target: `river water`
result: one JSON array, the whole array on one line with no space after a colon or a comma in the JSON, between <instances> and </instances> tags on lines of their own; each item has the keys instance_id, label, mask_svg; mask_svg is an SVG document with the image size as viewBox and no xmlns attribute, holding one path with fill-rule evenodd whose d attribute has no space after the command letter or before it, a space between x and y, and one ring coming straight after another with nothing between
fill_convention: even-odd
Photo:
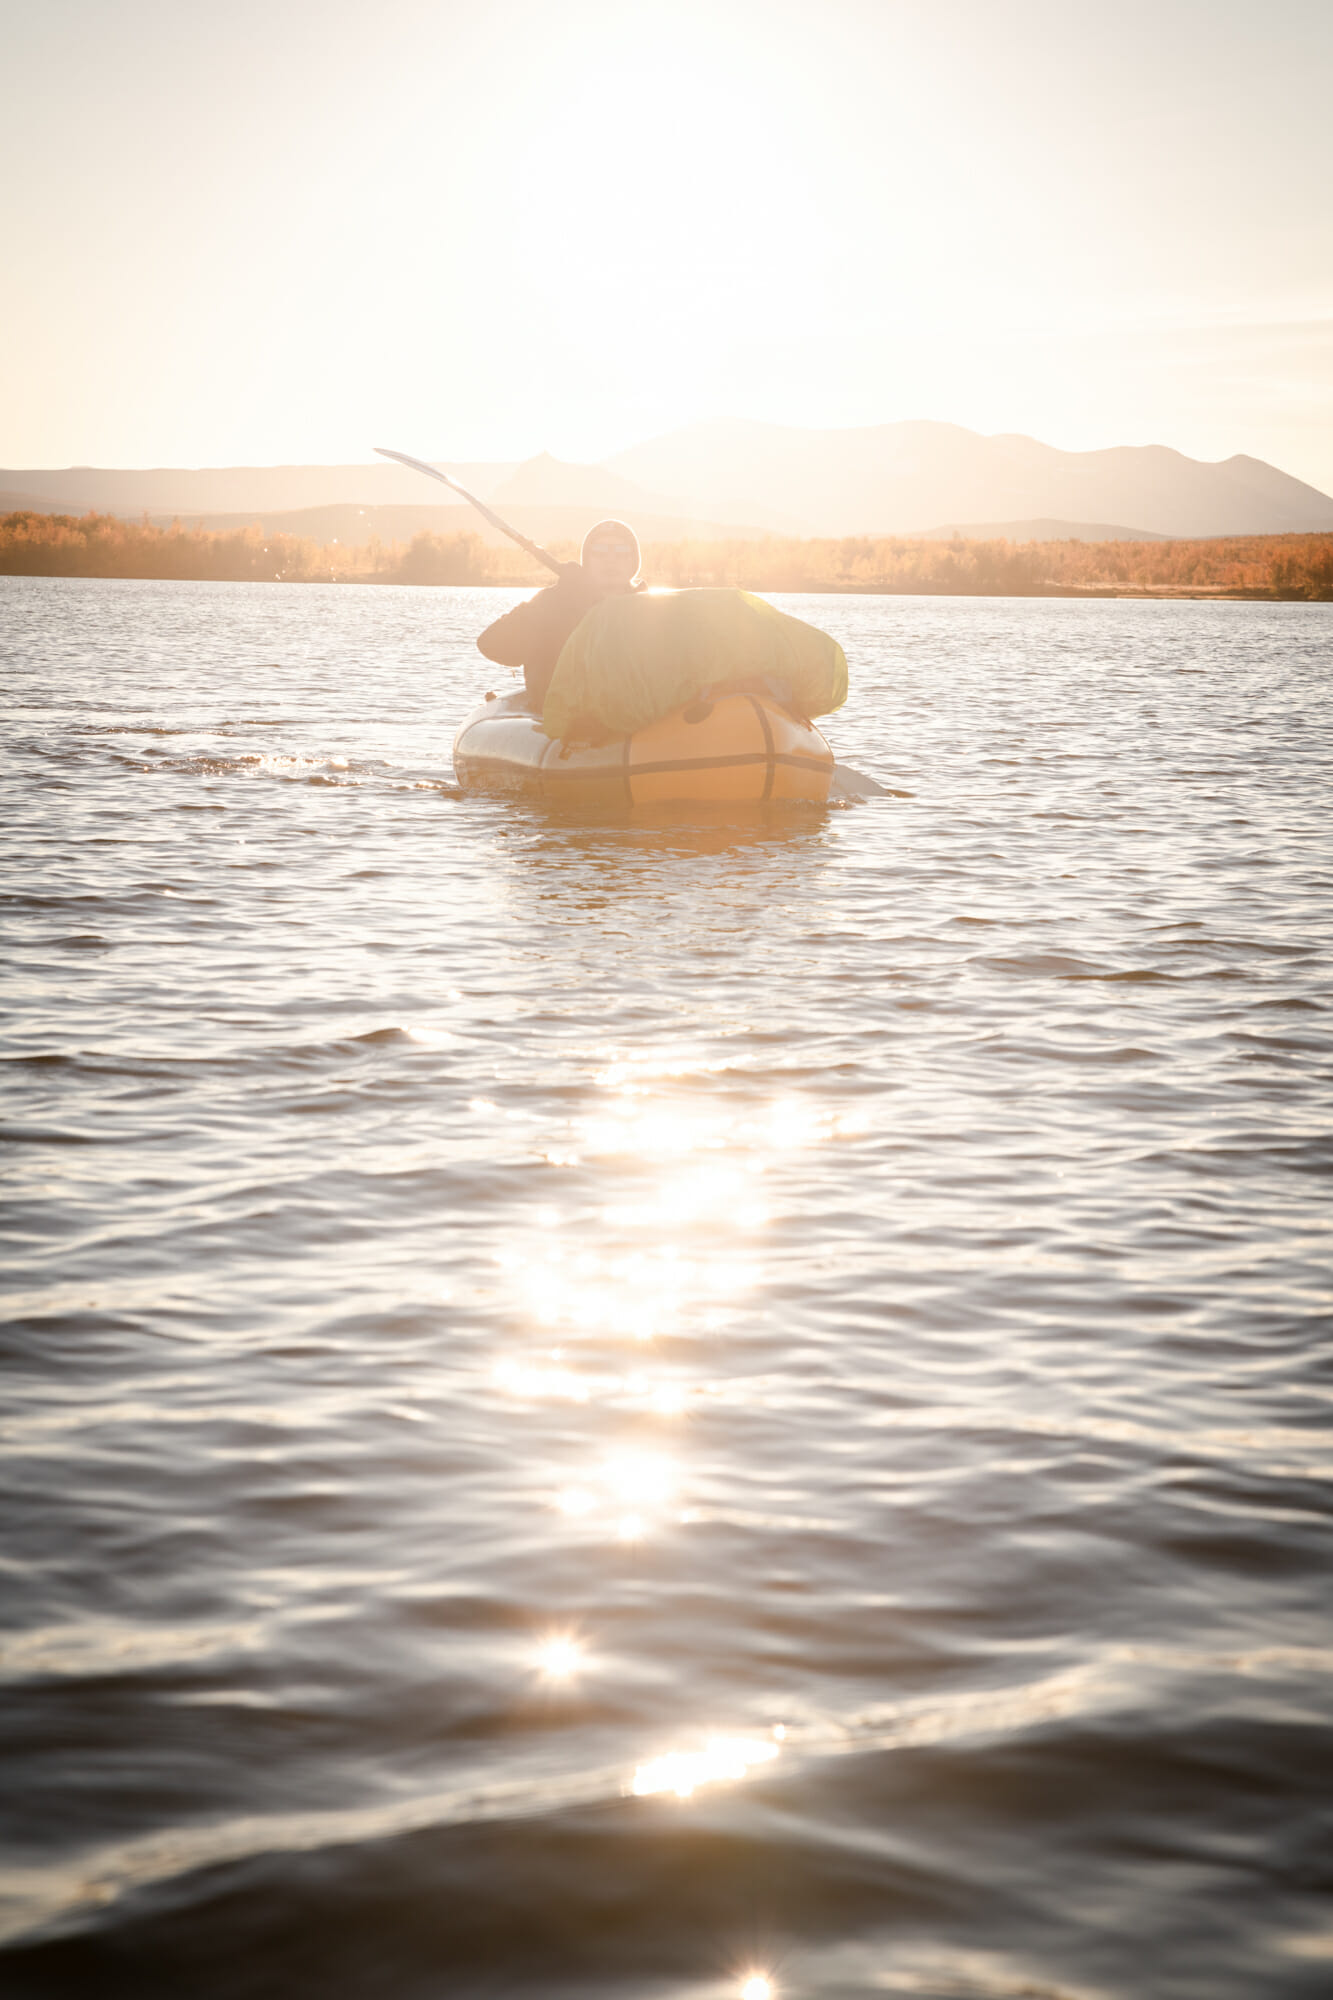
<instances>
[{"instance_id":1,"label":"river water","mask_svg":"<svg viewBox=\"0 0 1333 2000\"><path fill-rule=\"evenodd\" d=\"M846 645L854 693L828 734L890 796L751 821L578 821L458 795L448 758L454 723L493 677L470 640L514 592L1 580L8 934L3 1031L9 1246L3 1447L4 1993L405 2000L496 1995L777 2000L1315 1996L1333 1990L1329 1412L1333 609L1298 605L840 598L782 600Z\"/></svg>"}]
</instances>

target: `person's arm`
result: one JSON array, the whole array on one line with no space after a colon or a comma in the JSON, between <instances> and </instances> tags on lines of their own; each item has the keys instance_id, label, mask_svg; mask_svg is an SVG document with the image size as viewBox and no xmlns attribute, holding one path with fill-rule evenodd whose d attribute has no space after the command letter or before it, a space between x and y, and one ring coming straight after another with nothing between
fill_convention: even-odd
<instances>
[{"instance_id":1,"label":"person's arm","mask_svg":"<svg viewBox=\"0 0 1333 2000\"><path fill-rule=\"evenodd\" d=\"M495 621L481 633L476 642L483 655L493 662L511 667L522 667L540 631L538 607L543 593L519 605Z\"/></svg>"}]
</instances>

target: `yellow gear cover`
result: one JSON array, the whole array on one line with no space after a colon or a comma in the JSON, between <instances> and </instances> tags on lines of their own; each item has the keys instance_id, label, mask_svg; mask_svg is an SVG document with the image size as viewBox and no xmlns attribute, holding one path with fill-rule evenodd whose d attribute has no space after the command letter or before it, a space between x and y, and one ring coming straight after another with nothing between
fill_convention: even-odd
<instances>
[{"instance_id":1,"label":"yellow gear cover","mask_svg":"<svg viewBox=\"0 0 1333 2000\"><path fill-rule=\"evenodd\" d=\"M838 709L848 696L847 664L843 649L825 632L781 611L751 592L728 587L639 593L608 598L590 609L563 646L544 704L541 726L548 737L562 739L591 720L613 736L627 736L698 698L708 688L740 680L769 679L777 693L808 718Z\"/></svg>"}]
</instances>

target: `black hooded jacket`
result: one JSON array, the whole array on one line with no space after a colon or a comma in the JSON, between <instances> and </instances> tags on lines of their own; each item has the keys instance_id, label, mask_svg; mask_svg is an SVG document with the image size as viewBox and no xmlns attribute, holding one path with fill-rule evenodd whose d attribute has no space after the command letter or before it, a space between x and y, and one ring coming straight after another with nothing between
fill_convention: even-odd
<instances>
[{"instance_id":1,"label":"black hooded jacket","mask_svg":"<svg viewBox=\"0 0 1333 2000\"><path fill-rule=\"evenodd\" d=\"M598 601L578 564L570 563L556 581L491 624L476 640L482 655L499 664L523 669L526 693L535 712L539 715L563 645L592 604Z\"/></svg>"},{"instance_id":2,"label":"black hooded jacket","mask_svg":"<svg viewBox=\"0 0 1333 2000\"><path fill-rule=\"evenodd\" d=\"M578 563L569 563L556 581L494 622L480 634L476 644L485 657L499 664L523 669L526 693L535 713L540 714L563 645L587 612L599 599Z\"/></svg>"}]
</instances>

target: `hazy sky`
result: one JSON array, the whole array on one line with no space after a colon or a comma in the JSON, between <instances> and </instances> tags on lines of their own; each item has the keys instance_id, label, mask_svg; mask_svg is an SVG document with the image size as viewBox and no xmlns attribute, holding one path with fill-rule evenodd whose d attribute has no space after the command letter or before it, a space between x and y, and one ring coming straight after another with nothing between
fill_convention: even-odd
<instances>
[{"instance_id":1,"label":"hazy sky","mask_svg":"<svg viewBox=\"0 0 1333 2000\"><path fill-rule=\"evenodd\" d=\"M1115 7L1074 0L478 0L218 0L46 0L10 11L1 72L0 464L198 464L362 460L377 442L447 458L595 457L697 417L731 413L819 427L929 417L1079 448L1158 440L1207 459L1248 451L1333 492L1333 6L1326 0L1122 0Z\"/></svg>"}]
</instances>

